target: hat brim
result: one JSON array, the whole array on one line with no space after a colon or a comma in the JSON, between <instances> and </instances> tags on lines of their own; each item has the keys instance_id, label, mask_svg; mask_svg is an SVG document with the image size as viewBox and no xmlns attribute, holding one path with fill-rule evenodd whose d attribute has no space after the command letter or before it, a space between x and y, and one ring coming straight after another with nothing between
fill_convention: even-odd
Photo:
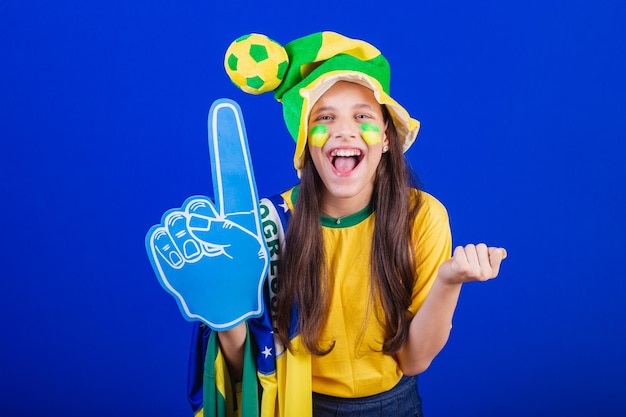
<instances>
[{"instance_id":1,"label":"hat brim","mask_svg":"<svg viewBox=\"0 0 626 417\"><path fill-rule=\"evenodd\" d=\"M372 90L378 103L386 106L389 111L398 134L399 139L403 141L403 151L408 150L416 138L420 127L420 122L410 117L409 113L399 104L385 92L379 82L369 75L360 72L352 71L339 70L326 73L305 87L300 89L300 95L304 100L301 110L298 134L294 156L294 165L298 172L302 169L304 162L304 155L307 142L308 130L308 118L311 110L320 97L336 83L340 81L348 81L362 85Z\"/></svg>"}]
</instances>

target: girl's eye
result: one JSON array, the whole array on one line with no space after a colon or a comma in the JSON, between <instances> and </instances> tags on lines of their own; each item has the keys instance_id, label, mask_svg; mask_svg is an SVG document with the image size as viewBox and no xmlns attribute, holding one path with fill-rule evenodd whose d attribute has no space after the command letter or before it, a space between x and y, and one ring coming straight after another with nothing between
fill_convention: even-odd
<instances>
[{"instance_id":1,"label":"girl's eye","mask_svg":"<svg viewBox=\"0 0 626 417\"><path fill-rule=\"evenodd\" d=\"M365 114L357 114L356 117L358 119L369 119L370 117L369 115Z\"/></svg>"},{"instance_id":2,"label":"girl's eye","mask_svg":"<svg viewBox=\"0 0 626 417\"><path fill-rule=\"evenodd\" d=\"M333 118L329 115L321 115L316 118L316 121L327 121L332 119Z\"/></svg>"}]
</instances>

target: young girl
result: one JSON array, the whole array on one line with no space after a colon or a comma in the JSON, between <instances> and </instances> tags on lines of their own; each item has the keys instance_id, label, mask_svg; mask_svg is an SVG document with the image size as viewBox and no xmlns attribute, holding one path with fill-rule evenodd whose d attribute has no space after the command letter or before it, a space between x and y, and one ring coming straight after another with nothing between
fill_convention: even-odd
<instances>
[{"instance_id":1,"label":"young girl","mask_svg":"<svg viewBox=\"0 0 626 417\"><path fill-rule=\"evenodd\" d=\"M420 124L389 96L389 68L386 59L370 44L327 31L298 39L285 46L290 62L285 78L274 94L282 103L287 126L296 141L295 164L301 183L281 195L290 215L278 270L276 302L270 305L276 343L276 368L272 383L259 374L263 391L261 415L292 415L306 413L315 416L422 416L420 399L415 376L425 370L447 342L462 283L496 278L501 261L506 255L504 249L479 244L456 248L451 256L451 237L446 209L436 198L418 189L412 179L403 154L416 137ZM232 378L240 378L244 367L243 350L247 337L256 337L247 329L256 327L253 321L217 335Z\"/></svg>"}]
</instances>

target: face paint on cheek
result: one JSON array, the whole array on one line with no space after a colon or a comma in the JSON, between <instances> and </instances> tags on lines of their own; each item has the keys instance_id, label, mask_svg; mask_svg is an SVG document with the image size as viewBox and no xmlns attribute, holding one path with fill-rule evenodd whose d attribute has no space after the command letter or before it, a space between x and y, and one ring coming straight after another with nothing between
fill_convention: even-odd
<instances>
[{"instance_id":1,"label":"face paint on cheek","mask_svg":"<svg viewBox=\"0 0 626 417\"><path fill-rule=\"evenodd\" d=\"M313 146L322 147L329 138L328 129L326 125L317 125L312 127L309 131L309 143Z\"/></svg>"},{"instance_id":2,"label":"face paint on cheek","mask_svg":"<svg viewBox=\"0 0 626 417\"><path fill-rule=\"evenodd\" d=\"M370 145L374 145L382 142L382 137L379 126L375 124L371 123L361 123L362 136L365 142Z\"/></svg>"}]
</instances>

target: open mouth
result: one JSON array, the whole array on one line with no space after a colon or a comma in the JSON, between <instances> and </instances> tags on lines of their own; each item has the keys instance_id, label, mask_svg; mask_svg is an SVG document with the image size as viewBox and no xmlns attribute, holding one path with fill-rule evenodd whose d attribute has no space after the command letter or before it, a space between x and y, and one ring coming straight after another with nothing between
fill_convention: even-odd
<instances>
[{"instance_id":1,"label":"open mouth","mask_svg":"<svg viewBox=\"0 0 626 417\"><path fill-rule=\"evenodd\" d=\"M362 161L363 157L361 150L357 149L335 149L330 152L329 156L331 163L337 172L342 174L348 173L354 170L358 164Z\"/></svg>"}]
</instances>

